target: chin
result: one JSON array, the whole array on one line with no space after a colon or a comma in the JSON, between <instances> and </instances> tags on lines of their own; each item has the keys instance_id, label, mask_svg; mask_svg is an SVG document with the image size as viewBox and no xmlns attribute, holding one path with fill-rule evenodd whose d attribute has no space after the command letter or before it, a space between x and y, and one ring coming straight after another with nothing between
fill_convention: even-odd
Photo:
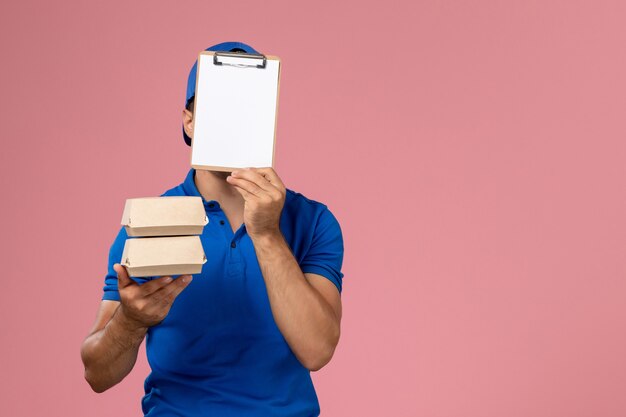
<instances>
[{"instance_id":1,"label":"chin","mask_svg":"<svg viewBox=\"0 0 626 417\"><path fill-rule=\"evenodd\" d=\"M217 171L211 171L213 174L223 179L226 179L230 174L231 176L231 172Z\"/></svg>"}]
</instances>

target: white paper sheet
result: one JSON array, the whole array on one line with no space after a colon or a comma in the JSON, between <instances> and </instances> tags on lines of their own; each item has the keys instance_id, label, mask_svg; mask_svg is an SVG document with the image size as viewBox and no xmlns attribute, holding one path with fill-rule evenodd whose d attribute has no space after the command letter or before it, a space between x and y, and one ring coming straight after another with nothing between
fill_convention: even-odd
<instances>
[{"instance_id":1,"label":"white paper sheet","mask_svg":"<svg viewBox=\"0 0 626 417\"><path fill-rule=\"evenodd\" d=\"M264 70L253 66L214 65L212 54L199 54L194 114L194 128L191 164L198 169L205 167L218 167L226 171L230 168L257 167L273 166L273 161L280 61L276 59L268 59Z\"/></svg>"}]
</instances>

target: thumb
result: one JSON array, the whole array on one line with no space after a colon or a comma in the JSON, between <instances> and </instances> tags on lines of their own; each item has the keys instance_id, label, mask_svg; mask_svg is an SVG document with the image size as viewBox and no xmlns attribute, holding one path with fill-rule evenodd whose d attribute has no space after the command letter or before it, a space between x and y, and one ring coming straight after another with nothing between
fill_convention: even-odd
<instances>
[{"instance_id":1,"label":"thumb","mask_svg":"<svg viewBox=\"0 0 626 417\"><path fill-rule=\"evenodd\" d=\"M130 278L125 267L117 263L112 266L117 273L118 279L118 289L120 288L124 288L131 285L136 284Z\"/></svg>"}]
</instances>

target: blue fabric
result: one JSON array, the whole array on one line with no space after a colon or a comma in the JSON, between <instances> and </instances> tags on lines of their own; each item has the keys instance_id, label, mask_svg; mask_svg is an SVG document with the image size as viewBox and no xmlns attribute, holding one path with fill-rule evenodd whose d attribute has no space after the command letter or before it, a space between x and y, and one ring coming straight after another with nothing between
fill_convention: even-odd
<instances>
[{"instance_id":1,"label":"blue fabric","mask_svg":"<svg viewBox=\"0 0 626 417\"><path fill-rule=\"evenodd\" d=\"M145 396L141 402L145 416L318 416L319 404L308 370L302 366L288 346L273 319L265 285L252 243L243 225L234 233L217 200L207 201L203 199L209 222L200 238L207 258L202 270L175 301L166 319L148 330L146 345L147 355L152 371L145 381ZM326 206L288 189L280 222L280 228L303 272L316 273L329 279L341 293L342 281L343 240L340 225ZM104 286L103 300L119 300L116 275L112 264L120 262L126 234L122 227L110 249L109 267ZM165 192L162 196L200 196L194 181L195 170L191 169L182 184ZM142 284L147 279L134 279Z\"/></svg>"},{"instance_id":2,"label":"blue fabric","mask_svg":"<svg viewBox=\"0 0 626 417\"><path fill-rule=\"evenodd\" d=\"M245 43L237 42L224 42L211 46L204 51L225 52L230 52L237 49L241 49L247 53L257 54L258 52L253 48ZM197 70L197 59L189 73L188 77L185 102L184 106L186 107L189 101L195 94ZM183 137L187 145L191 147L191 139L185 132L183 126Z\"/></svg>"}]
</instances>

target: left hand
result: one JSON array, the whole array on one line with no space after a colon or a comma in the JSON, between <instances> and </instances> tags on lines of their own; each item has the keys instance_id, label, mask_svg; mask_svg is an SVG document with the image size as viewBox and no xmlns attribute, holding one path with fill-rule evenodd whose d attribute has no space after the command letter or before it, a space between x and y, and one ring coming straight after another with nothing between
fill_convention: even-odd
<instances>
[{"instance_id":1,"label":"left hand","mask_svg":"<svg viewBox=\"0 0 626 417\"><path fill-rule=\"evenodd\" d=\"M247 231L251 238L280 233L279 221L286 197L286 188L274 170L269 168L248 168L235 170L227 178L227 182L233 186L243 197L245 201L244 210L244 222Z\"/></svg>"}]
</instances>

